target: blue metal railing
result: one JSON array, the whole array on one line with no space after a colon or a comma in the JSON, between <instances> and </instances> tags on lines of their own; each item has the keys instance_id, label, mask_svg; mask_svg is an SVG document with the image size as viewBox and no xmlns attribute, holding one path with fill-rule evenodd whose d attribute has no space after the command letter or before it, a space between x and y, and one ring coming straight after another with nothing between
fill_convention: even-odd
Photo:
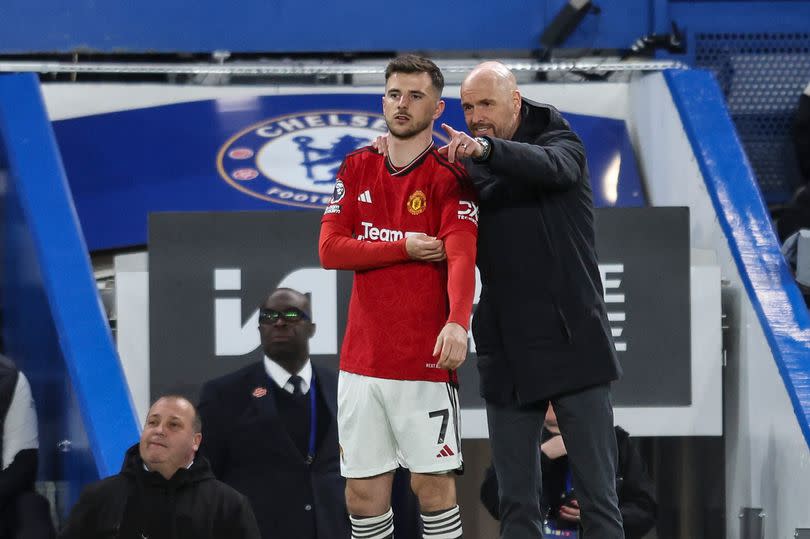
<instances>
[{"instance_id":1,"label":"blue metal railing","mask_svg":"<svg viewBox=\"0 0 810 539\"><path fill-rule=\"evenodd\" d=\"M40 417L41 479L71 482L75 493L83 482L118 472L126 448L137 440L139 431L131 398L99 299L88 254L53 133L35 75L0 75L0 166L2 170L3 227L2 328L6 352L30 378Z\"/></svg>"}]
</instances>

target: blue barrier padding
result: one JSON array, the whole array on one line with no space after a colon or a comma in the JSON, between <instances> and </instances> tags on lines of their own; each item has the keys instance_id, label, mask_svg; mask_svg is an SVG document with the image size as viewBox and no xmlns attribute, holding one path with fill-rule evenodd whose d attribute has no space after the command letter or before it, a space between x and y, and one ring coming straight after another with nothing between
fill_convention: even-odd
<instances>
[{"instance_id":1,"label":"blue barrier padding","mask_svg":"<svg viewBox=\"0 0 810 539\"><path fill-rule=\"evenodd\" d=\"M118 472L127 447L137 440L139 433L134 407L100 302L85 242L83 238L52 129L44 106L36 75L0 75L0 138L3 142L9 185L6 196L14 197L14 204L19 210L19 221L24 229L18 233L30 237L31 255L38 265L31 273L31 282L11 283L23 289L29 287L31 296L43 294L48 310L37 315L51 318L59 348L55 352L63 357L99 475L103 477ZM16 355L43 353L40 346L43 335L31 328L27 334L13 335ZM25 301L25 290L16 290L16 297ZM17 253L9 252L5 256L13 260ZM17 324L18 331L26 331L24 324ZM78 418L68 418L68 424Z\"/></svg>"},{"instance_id":2,"label":"blue barrier padding","mask_svg":"<svg viewBox=\"0 0 810 539\"><path fill-rule=\"evenodd\" d=\"M724 98L714 78L709 72L697 70L671 71L663 73L700 167L708 191L748 295L755 309L781 375L806 441L810 447L810 315L789 268L784 260L750 164L743 150L726 107Z\"/></svg>"}]
</instances>

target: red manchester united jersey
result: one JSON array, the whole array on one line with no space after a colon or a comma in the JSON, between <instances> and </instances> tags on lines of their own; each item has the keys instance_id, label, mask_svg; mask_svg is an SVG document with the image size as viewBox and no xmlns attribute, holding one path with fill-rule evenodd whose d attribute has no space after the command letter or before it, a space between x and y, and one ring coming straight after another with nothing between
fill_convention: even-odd
<instances>
[{"instance_id":1,"label":"red manchester united jersey","mask_svg":"<svg viewBox=\"0 0 810 539\"><path fill-rule=\"evenodd\" d=\"M408 261L383 267L355 272L347 327L341 351L340 368L345 371L378 378L446 382L456 375L435 366L436 358L432 355L437 336L447 321L449 310L447 286L448 272L447 263ZM333 197L323 216L322 222L333 221L352 232L353 238L367 242L395 242L415 233L422 233L443 239L453 232L462 231L477 235L477 204L475 195L463 169L459 164L450 164L432 145L408 165L400 169L393 168L388 159L367 147L347 156L339 172Z\"/></svg>"}]
</instances>

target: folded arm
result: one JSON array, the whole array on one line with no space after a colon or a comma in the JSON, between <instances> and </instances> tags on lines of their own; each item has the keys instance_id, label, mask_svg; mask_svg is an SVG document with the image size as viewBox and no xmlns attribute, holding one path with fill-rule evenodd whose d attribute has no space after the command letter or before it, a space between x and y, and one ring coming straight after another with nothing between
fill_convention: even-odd
<instances>
[{"instance_id":1,"label":"folded arm","mask_svg":"<svg viewBox=\"0 0 810 539\"><path fill-rule=\"evenodd\" d=\"M322 223L319 241L319 253L322 266L327 269L360 270L379 268L409 260L404 239L393 242L368 242L353 238L350 230L337 222L328 221Z\"/></svg>"},{"instance_id":2,"label":"folded arm","mask_svg":"<svg viewBox=\"0 0 810 539\"><path fill-rule=\"evenodd\" d=\"M348 228L334 221L324 221L322 225L319 242L319 253L322 266L327 269L353 270L357 271L380 268L409 261L438 262L446 258L443 241L421 234L415 234L394 242L370 242L355 239Z\"/></svg>"}]
</instances>

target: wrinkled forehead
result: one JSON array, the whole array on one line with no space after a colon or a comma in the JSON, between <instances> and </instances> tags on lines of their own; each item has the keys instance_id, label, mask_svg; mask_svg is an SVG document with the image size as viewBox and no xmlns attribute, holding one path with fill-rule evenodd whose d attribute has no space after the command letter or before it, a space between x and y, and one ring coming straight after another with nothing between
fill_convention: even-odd
<instances>
[{"instance_id":1,"label":"wrinkled forehead","mask_svg":"<svg viewBox=\"0 0 810 539\"><path fill-rule=\"evenodd\" d=\"M193 407L187 402L181 399L161 398L153 404L148 413L147 418L154 417L158 417L162 419L170 418L174 417L179 419L186 420L193 416L194 412Z\"/></svg>"}]
</instances>

